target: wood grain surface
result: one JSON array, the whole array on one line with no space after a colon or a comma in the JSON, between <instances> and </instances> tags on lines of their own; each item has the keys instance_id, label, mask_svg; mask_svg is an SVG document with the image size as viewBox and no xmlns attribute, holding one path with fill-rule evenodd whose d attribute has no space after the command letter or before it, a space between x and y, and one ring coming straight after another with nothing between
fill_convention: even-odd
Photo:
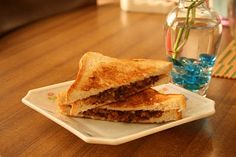
<instances>
[{"instance_id":1,"label":"wood grain surface","mask_svg":"<svg viewBox=\"0 0 236 157\"><path fill-rule=\"evenodd\" d=\"M217 156L219 157L224 156L228 157L236 155L236 83L232 80L213 78L208 93L208 97L216 101L216 114L211 117L189 123L154 134L120 145L114 146L87 144L77 137L65 129L33 110L21 103L21 98L31 89L71 80L75 78L78 66L78 62L83 53L87 51L98 51L108 55L120 58L152 58L165 59L163 40L163 27L165 15L137 13L128 13L121 11L118 5L105 5L100 7L93 6L59 15L45 19L19 29L5 36L0 39L0 151L0 157L31 156L100 156L104 157L155 156ZM222 40L221 49L225 47L231 39L229 36L229 30L225 28Z\"/></svg>"}]
</instances>

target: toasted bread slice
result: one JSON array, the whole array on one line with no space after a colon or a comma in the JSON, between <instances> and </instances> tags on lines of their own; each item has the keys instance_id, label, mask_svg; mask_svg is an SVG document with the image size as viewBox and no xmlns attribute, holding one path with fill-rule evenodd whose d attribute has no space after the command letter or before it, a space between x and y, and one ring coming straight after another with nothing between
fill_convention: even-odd
<instances>
[{"instance_id":1,"label":"toasted bread slice","mask_svg":"<svg viewBox=\"0 0 236 157\"><path fill-rule=\"evenodd\" d=\"M100 108L110 110L129 111L140 110L163 111L176 109L181 110L185 110L186 106L186 103L185 96L181 94L162 94L155 90L151 88L150 88L143 91L129 97L124 101L117 102L109 104L99 107Z\"/></svg>"},{"instance_id":2,"label":"toasted bread slice","mask_svg":"<svg viewBox=\"0 0 236 157\"><path fill-rule=\"evenodd\" d=\"M172 66L170 62L146 59L127 60L114 58L102 55L102 54L94 52L89 52L83 55L79 63L79 69L76 80L71 86L67 92L66 99L67 103L72 103L79 100L82 100L94 95L98 95L100 93L109 89L116 88L123 86L128 85L135 82L140 81L153 76L160 76L160 79L154 83L160 82L161 83L169 81L168 74Z\"/></svg>"}]
</instances>

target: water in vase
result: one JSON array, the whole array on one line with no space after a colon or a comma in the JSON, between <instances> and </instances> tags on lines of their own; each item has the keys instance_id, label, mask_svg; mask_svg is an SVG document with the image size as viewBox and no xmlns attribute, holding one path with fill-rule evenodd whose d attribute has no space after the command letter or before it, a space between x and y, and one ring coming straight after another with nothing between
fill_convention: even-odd
<instances>
[{"instance_id":1,"label":"water in vase","mask_svg":"<svg viewBox=\"0 0 236 157\"><path fill-rule=\"evenodd\" d=\"M187 89L200 94L205 95L206 90L208 87L211 76L212 69L215 63L216 58L216 54L220 39L220 35L222 30L222 26L214 21L209 20L205 19L196 19L190 29L188 38L185 42L183 38L181 41L184 42L183 46L180 51L177 58L173 59L172 53L175 42L178 35L178 33L184 25L184 19L179 18L175 25L174 22L171 27L167 27L166 34L166 45L169 57L173 63L174 67L171 73L172 78L172 82Z\"/></svg>"}]
</instances>

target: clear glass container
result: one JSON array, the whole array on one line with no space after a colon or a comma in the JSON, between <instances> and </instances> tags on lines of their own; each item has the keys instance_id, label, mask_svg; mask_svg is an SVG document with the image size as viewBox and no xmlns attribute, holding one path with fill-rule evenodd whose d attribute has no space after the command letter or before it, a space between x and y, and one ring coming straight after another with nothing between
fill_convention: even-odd
<instances>
[{"instance_id":1,"label":"clear glass container","mask_svg":"<svg viewBox=\"0 0 236 157\"><path fill-rule=\"evenodd\" d=\"M192 91L200 94L201 95L205 95L211 78L211 73L216 59L216 55L220 40L222 32L222 27L220 19L217 13L209 9L206 4L205 0L180 0L178 7L171 11L168 15L166 19L165 30L165 41L166 53L168 57L173 63L173 68L171 72L172 80L173 83Z\"/></svg>"}]
</instances>

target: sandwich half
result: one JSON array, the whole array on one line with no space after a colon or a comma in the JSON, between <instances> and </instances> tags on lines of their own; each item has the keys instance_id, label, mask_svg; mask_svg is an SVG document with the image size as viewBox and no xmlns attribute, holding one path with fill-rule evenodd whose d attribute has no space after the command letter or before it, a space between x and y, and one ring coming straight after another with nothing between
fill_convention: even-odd
<instances>
[{"instance_id":1,"label":"sandwich half","mask_svg":"<svg viewBox=\"0 0 236 157\"><path fill-rule=\"evenodd\" d=\"M75 104L71 110L64 110L66 114L71 116L89 118L93 119L120 122L146 123L158 123L171 121L178 120L182 118L182 113L186 107L186 101L184 96L179 94L162 94L153 89L150 88L129 97L124 101L117 102L98 107L87 110L83 112L78 112L79 104Z\"/></svg>"},{"instance_id":2,"label":"sandwich half","mask_svg":"<svg viewBox=\"0 0 236 157\"><path fill-rule=\"evenodd\" d=\"M141 91L156 85L165 83L169 82L169 71L171 70L172 66L170 62L156 60L146 59L135 59L131 60L119 59L106 56L99 53L93 52L89 52L83 55L79 63L79 70L75 81L64 95L64 98L58 98L63 99L63 103L58 104L63 108L69 110L76 107L78 112L83 112L90 109L105 105L110 103L124 100L128 97Z\"/></svg>"}]
</instances>

